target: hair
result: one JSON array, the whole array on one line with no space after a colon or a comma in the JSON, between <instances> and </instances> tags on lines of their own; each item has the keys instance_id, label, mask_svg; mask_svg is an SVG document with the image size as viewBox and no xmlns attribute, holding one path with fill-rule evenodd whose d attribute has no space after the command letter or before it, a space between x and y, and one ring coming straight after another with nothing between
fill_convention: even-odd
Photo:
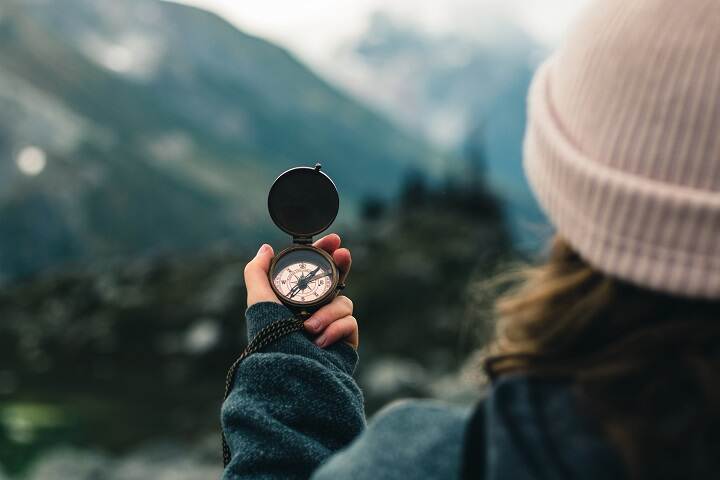
<instances>
[{"instance_id":1,"label":"hair","mask_svg":"<svg viewBox=\"0 0 720 480\"><path fill-rule=\"evenodd\" d=\"M604 432L624 460L630 479L709 478L720 472L720 301L683 298L641 288L604 274L587 263L559 236L552 243L548 262L522 270L520 283L496 302L497 325L494 339L485 362L485 371L491 379L514 373L545 377L560 377L569 379L580 400L579 404L599 420Z\"/></svg>"}]
</instances>

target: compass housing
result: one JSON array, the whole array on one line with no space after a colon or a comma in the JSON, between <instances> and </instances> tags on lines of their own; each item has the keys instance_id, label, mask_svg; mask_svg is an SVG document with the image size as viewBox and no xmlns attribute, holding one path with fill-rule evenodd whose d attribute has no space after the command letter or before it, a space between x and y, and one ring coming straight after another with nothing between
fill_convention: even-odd
<instances>
[{"instance_id":1,"label":"compass housing","mask_svg":"<svg viewBox=\"0 0 720 480\"><path fill-rule=\"evenodd\" d=\"M323 250L312 246L313 237L329 228L335 219L339 210L339 196L335 184L321 169L321 165L317 164L313 167L296 167L282 173L274 182L270 189L268 197L268 211L274 223L283 231L292 236L293 244L276 255L271 264L268 274L271 287L282 303L302 317L308 316L314 311L331 301L344 286L341 274L330 255ZM330 288L320 296L308 301L298 301L298 298L290 298L281 291L275 283L276 276L288 264L306 262L316 265L324 265L329 274Z\"/></svg>"},{"instance_id":2,"label":"compass housing","mask_svg":"<svg viewBox=\"0 0 720 480\"><path fill-rule=\"evenodd\" d=\"M336 296L340 279L339 271L332 258L327 252L309 245L293 245L280 252L272 261L269 271L269 277L271 288L281 301L287 306L304 314L308 314L330 301ZM276 286L275 277L284 264L300 263L298 262L306 262L325 267L323 270L330 269L330 274L329 279L330 287L323 295L308 301L302 301L298 299L289 298Z\"/></svg>"}]
</instances>

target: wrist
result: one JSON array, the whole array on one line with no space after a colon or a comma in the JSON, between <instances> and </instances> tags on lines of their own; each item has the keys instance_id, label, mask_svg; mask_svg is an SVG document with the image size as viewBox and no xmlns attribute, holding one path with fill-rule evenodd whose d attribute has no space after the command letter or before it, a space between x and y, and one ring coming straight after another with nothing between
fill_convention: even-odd
<instances>
[{"instance_id":1,"label":"wrist","mask_svg":"<svg viewBox=\"0 0 720 480\"><path fill-rule=\"evenodd\" d=\"M293 313L284 305L271 301L263 301L254 304L247 308L245 313L247 334L247 339L248 343L254 339L258 332L268 325L276 321L292 318L294 317Z\"/></svg>"}]
</instances>

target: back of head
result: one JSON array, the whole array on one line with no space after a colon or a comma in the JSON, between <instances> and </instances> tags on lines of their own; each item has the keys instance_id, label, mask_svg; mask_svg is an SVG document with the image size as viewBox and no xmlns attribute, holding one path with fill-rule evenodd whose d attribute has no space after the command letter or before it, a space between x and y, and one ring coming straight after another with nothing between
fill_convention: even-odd
<instances>
[{"instance_id":1,"label":"back of head","mask_svg":"<svg viewBox=\"0 0 720 480\"><path fill-rule=\"evenodd\" d=\"M685 295L710 298L720 298L720 94L720 3L715 0L603 0L592 4L558 52L539 69L531 89L529 122L525 145L525 168L530 182L542 206L563 236L592 264L606 272L650 288Z\"/></svg>"},{"instance_id":2,"label":"back of head","mask_svg":"<svg viewBox=\"0 0 720 480\"><path fill-rule=\"evenodd\" d=\"M720 475L720 166L720 2L716 0L605 0L591 4L561 47L537 72L529 97L529 115L525 146L525 170L532 188L558 233L548 263L525 272L525 282L498 303L499 320L494 352L486 365L492 377L512 372L571 378L586 406L601 420L608 438L617 446L634 478L705 478Z\"/></svg>"},{"instance_id":3,"label":"back of head","mask_svg":"<svg viewBox=\"0 0 720 480\"><path fill-rule=\"evenodd\" d=\"M548 261L537 267L523 270L521 283L496 303L498 320L495 340L485 365L488 376L493 379L516 373L554 380L567 380L578 395L581 412L599 420L607 437L624 461L631 479L695 479L716 478L720 472L720 310L720 301L682 297L637 286L611 276L590 265L561 237L556 237Z\"/></svg>"}]
</instances>

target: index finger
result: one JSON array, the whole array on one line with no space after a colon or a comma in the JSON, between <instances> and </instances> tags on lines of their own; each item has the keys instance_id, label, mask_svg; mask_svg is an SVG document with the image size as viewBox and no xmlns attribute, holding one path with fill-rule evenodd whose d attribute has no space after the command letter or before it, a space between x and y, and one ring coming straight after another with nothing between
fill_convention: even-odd
<instances>
[{"instance_id":1,"label":"index finger","mask_svg":"<svg viewBox=\"0 0 720 480\"><path fill-rule=\"evenodd\" d=\"M332 255L340 246L341 242L340 236L334 233L332 233L325 236L314 242L313 246L321 249Z\"/></svg>"},{"instance_id":2,"label":"index finger","mask_svg":"<svg viewBox=\"0 0 720 480\"><path fill-rule=\"evenodd\" d=\"M338 248L332 255L335 263L340 271L341 277L341 282L344 282L348 275L352 264L352 259L350 251L346 248Z\"/></svg>"},{"instance_id":3,"label":"index finger","mask_svg":"<svg viewBox=\"0 0 720 480\"><path fill-rule=\"evenodd\" d=\"M346 248L340 248L341 240L340 236L334 233L331 233L314 242L313 246L322 249L331 255L340 272L340 282L344 283L349 273L352 261L350 251Z\"/></svg>"}]
</instances>

